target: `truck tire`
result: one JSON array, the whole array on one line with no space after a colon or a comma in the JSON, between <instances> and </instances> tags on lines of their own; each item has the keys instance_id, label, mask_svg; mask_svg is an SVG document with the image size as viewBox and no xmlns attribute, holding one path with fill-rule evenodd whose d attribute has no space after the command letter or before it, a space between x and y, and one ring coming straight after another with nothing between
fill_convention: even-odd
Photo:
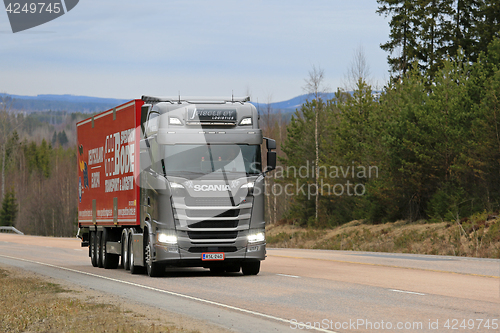
<instances>
[{"instance_id":1,"label":"truck tire","mask_svg":"<svg viewBox=\"0 0 500 333\"><path fill-rule=\"evenodd\" d=\"M89 248L90 253L91 261L93 267L97 267L98 265L97 260L97 256L96 237L96 232L94 231L90 231L89 240L89 244L90 250Z\"/></svg>"},{"instance_id":2,"label":"truck tire","mask_svg":"<svg viewBox=\"0 0 500 333\"><path fill-rule=\"evenodd\" d=\"M164 276L165 268L163 264L156 262L155 263L152 259L153 251L154 251L152 243L151 244L150 239L147 235L146 238L146 243L144 251L144 257L145 255L144 261L146 265L147 274L151 277L160 277Z\"/></svg>"},{"instance_id":3,"label":"truck tire","mask_svg":"<svg viewBox=\"0 0 500 333\"><path fill-rule=\"evenodd\" d=\"M102 231L96 231L96 248L97 262L97 266L100 268L104 267L103 266L102 255L102 251L101 247L102 241L101 242L102 236Z\"/></svg>"},{"instance_id":4,"label":"truck tire","mask_svg":"<svg viewBox=\"0 0 500 333\"><path fill-rule=\"evenodd\" d=\"M228 273L239 273L241 268L239 264L232 264L234 265L229 265L225 267L225 271Z\"/></svg>"},{"instance_id":5,"label":"truck tire","mask_svg":"<svg viewBox=\"0 0 500 333\"><path fill-rule=\"evenodd\" d=\"M259 273L260 269L260 261L254 261L256 262L251 262L243 263L242 265L242 269L243 275L256 275Z\"/></svg>"},{"instance_id":6,"label":"truck tire","mask_svg":"<svg viewBox=\"0 0 500 333\"><path fill-rule=\"evenodd\" d=\"M128 233L125 229L122 234L122 245L121 243L122 251L121 260L123 268L126 270L130 270L130 263L129 248L128 237Z\"/></svg>"},{"instance_id":7,"label":"truck tire","mask_svg":"<svg viewBox=\"0 0 500 333\"><path fill-rule=\"evenodd\" d=\"M116 269L118 266L119 260L119 256L120 255L107 253L107 242L109 239L109 230L106 228L103 229L101 240L101 256L103 264L104 269Z\"/></svg>"}]
</instances>

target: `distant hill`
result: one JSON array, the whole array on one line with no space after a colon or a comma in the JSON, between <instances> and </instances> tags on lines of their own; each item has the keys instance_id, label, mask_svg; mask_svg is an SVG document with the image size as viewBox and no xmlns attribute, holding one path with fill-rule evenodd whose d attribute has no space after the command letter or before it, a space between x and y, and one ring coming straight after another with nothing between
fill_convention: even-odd
<instances>
[{"instance_id":1,"label":"distant hill","mask_svg":"<svg viewBox=\"0 0 500 333\"><path fill-rule=\"evenodd\" d=\"M70 112L95 113L109 109L129 101L124 99L104 98L70 95L41 95L33 96L13 95L0 93L0 104L3 101L9 104L12 109L29 112L46 111L65 111ZM273 112L280 110L284 113L292 113L309 99L313 99L311 94L304 94L285 101L269 103ZM265 103L260 103L252 102L261 112L269 106ZM334 97L334 93L323 93L324 99L330 99Z\"/></svg>"},{"instance_id":2,"label":"distant hill","mask_svg":"<svg viewBox=\"0 0 500 333\"><path fill-rule=\"evenodd\" d=\"M310 94L304 94L299 96L298 96L288 100L280 102L276 102L270 103L270 105L273 111L281 110L285 113L295 112L295 110L300 108L302 104L303 104L308 100L312 100L313 96ZM267 103L253 103L258 109L263 110L267 109ZM322 95L324 100L331 99L335 96L335 93L323 93Z\"/></svg>"},{"instance_id":3,"label":"distant hill","mask_svg":"<svg viewBox=\"0 0 500 333\"><path fill-rule=\"evenodd\" d=\"M10 105L8 106L15 110L20 110L28 112L47 111L63 111L74 112L93 113L103 111L124 103L129 100L107 98L103 98L83 96L67 95L43 95L31 96L13 95L2 93L4 94L0 94L0 103L4 102Z\"/></svg>"}]
</instances>

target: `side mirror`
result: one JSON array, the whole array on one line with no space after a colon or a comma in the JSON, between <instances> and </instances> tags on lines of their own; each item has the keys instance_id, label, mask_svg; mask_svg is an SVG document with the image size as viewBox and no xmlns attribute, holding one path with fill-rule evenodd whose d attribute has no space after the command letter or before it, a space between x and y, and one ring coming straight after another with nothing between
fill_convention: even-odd
<instances>
[{"instance_id":1,"label":"side mirror","mask_svg":"<svg viewBox=\"0 0 500 333\"><path fill-rule=\"evenodd\" d=\"M276 169L277 154L273 151L268 151L267 154L267 166L266 171L271 171L275 169Z\"/></svg>"},{"instance_id":2,"label":"side mirror","mask_svg":"<svg viewBox=\"0 0 500 333\"><path fill-rule=\"evenodd\" d=\"M266 146L267 150L277 149L276 148L276 141L272 139L266 138L265 137L266 142Z\"/></svg>"},{"instance_id":3,"label":"side mirror","mask_svg":"<svg viewBox=\"0 0 500 333\"><path fill-rule=\"evenodd\" d=\"M147 104L146 104L141 107L141 128L143 136L145 133L145 121L146 123L148 113L150 109L151 105Z\"/></svg>"}]
</instances>

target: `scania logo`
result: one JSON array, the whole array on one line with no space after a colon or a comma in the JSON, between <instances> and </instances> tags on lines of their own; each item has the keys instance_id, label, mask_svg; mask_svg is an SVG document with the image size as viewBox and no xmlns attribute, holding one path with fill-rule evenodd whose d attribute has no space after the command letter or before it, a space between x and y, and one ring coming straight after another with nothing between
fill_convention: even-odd
<instances>
[{"instance_id":1,"label":"scania logo","mask_svg":"<svg viewBox=\"0 0 500 333\"><path fill-rule=\"evenodd\" d=\"M194 191L201 191L205 192L210 191L230 191L231 189L229 185L194 185Z\"/></svg>"}]
</instances>

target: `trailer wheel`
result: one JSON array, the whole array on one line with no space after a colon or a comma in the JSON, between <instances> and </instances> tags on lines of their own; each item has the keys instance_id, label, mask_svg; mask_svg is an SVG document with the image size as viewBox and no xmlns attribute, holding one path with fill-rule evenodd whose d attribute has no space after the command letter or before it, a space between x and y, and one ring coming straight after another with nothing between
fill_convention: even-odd
<instances>
[{"instance_id":1,"label":"trailer wheel","mask_svg":"<svg viewBox=\"0 0 500 333\"><path fill-rule=\"evenodd\" d=\"M242 269L243 275L256 275L259 273L260 269L260 261L255 261L257 262L247 262L242 264Z\"/></svg>"},{"instance_id":2,"label":"trailer wheel","mask_svg":"<svg viewBox=\"0 0 500 333\"><path fill-rule=\"evenodd\" d=\"M101 256L103 264L104 269L116 269L118 266L119 261L119 257L117 254L113 254L107 253L107 247L106 245L109 238L109 230L106 228L103 229L101 240Z\"/></svg>"},{"instance_id":3,"label":"trailer wheel","mask_svg":"<svg viewBox=\"0 0 500 333\"><path fill-rule=\"evenodd\" d=\"M102 252L102 246L101 248L102 240L101 242L102 236L102 231L96 231L96 249L97 265L100 269L101 268L103 267Z\"/></svg>"},{"instance_id":4,"label":"trailer wheel","mask_svg":"<svg viewBox=\"0 0 500 333\"><path fill-rule=\"evenodd\" d=\"M90 231L89 240L90 253L91 261L93 267L97 267L98 266L97 259L96 237L96 232L94 231Z\"/></svg>"},{"instance_id":5,"label":"trailer wheel","mask_svg":"<svg viewBox=\"0 0 500 333\"><path fill-rule=\"evenodd\" d=\"M154 251L152 243L151 244L150 239L147 235L146 238L146 243L144 251L146 268L147 270L147 274L151 277L160 277L164 276L165 268L163 264L156 262L155 263L152 259L153 250Z\"/></svg>"},{"instance_id":6,"label":"trailer wheel","mask_svg":"<svg viewBox=\"0 0 500 333\"><path fill-rule=\"evenodd\" d=\"M125 270L130 270L130 262L129 249L128 234L126 230L124 230L122 234L122 252L121 259L122 265Z\"/></svg>"}]
</instances>

